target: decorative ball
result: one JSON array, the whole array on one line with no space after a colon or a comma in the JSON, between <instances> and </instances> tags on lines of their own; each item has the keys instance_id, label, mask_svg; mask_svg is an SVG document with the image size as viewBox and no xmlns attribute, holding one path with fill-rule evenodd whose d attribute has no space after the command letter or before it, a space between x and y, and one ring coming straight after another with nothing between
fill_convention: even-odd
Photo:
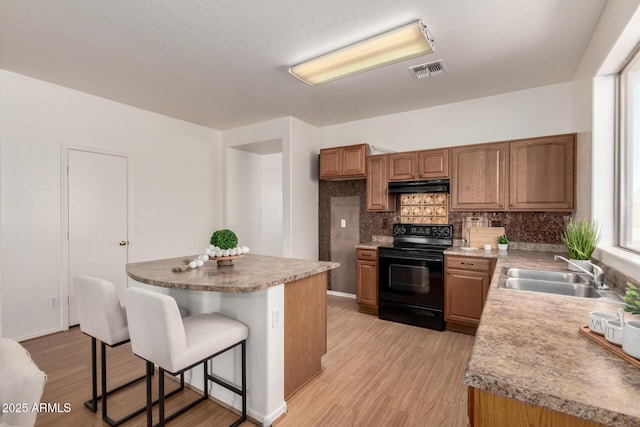
<instances>
[{"instance_id":1,"label":"decorative ball","mask_svg":"<svg viewBox=\"0 0 640 427\"><path fill-rule=\"evenodd\" d=\"M192 261L187 265L192 269L193 269L197 267L197 265L196 261Z\"/></svg>"},{"instance_id":2,"label":"decorative ball","mask_svg":"<svg viewBox=\"0 0 640 427\"><path fill-rule=\"evenodd\" d=\"M196 261L196 266L198 267L202 267L204 265L204 261L200 259Z\"/></svg>"}]
</instances>

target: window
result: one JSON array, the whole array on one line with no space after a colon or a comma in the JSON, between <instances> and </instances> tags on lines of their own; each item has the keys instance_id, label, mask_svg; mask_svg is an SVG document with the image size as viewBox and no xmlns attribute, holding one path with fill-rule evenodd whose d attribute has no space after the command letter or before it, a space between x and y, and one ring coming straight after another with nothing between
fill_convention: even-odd
<instances>
[{"instance_id":1,"label":"window","mask_svg":"<svg viewBox=\"0 0 640 427\"><path fill-rule=\"evenodd\" d=\"M637 47L620 74L620 209L619 246L640 253L640 53Z\"/></svg>"}]
</instances>

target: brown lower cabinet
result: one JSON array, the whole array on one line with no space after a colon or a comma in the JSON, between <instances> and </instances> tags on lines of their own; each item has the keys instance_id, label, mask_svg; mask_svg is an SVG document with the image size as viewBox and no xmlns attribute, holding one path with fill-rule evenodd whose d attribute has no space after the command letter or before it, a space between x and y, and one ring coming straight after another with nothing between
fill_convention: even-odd
<instances>
[{"instance_id":1,"label":"brown lower cabinet","mask_svg":"<svg viewBox=\"0 0 640 427\"><path fill-rule=\"evenodd\" d=\"M357 287L356 292L356 300L359 306L359 311L372 314L378 314L378 261L377 250L367 249L356 249L356 282Z\"/></svg>"},{"instance_id":2,"label":"brown lower cabinet","mask_svg":"<svg viewBox=\"0 0 640 427\"><path fill-rule=\"evenodd\" d=\"M496 260L487 258L463 257L446 255L445 260L445 306L444 315L447 329L465 333L475 334L480 318L491 280L491 277Z\"/></svg>"},{"instance_id":3,"label":"brown lower cabinet","mask_svg":"<svg viewBox=\"0 0 640 427\"><path fill-rule=\"evenodd\" d=\"M468 412L470 427L550 427L554 426L573 427L592 427L601 426L601 424L563 413L498 395L471 387L468 388Z\"/></svg>"}]
</instances>

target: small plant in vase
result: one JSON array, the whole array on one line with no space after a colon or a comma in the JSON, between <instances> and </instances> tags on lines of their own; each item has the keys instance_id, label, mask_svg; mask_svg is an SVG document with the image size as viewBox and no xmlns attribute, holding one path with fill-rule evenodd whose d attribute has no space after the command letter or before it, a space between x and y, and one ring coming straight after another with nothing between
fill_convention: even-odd
<instances>
[{"instance_id":1,"label":"small plant in vase","mask_svg":"<svg viewBox=\"0 0 640 427\"><path fill-rule=\"evenodd\" d=\"M562 237L562 241L566 247L571 261L590 271L591 267L589 260L597 245L600 239L600 228L596 220L587 219L587 218L579 220L570 217L566 224L564 233ZM578 269L569 264L569 270L579 271Z\"/></svg>"},{"instance_id":2,"label":"small plant in vase","mask_svg":"<svg viewBox=\"0 0 640 427\"><path fill-rule=\"evenodd\" d=\"M624 310L632 314L640 314L640 289L629 282L627 282L627 286L626 293L624 299L627 305Z\"/></svg>"},{"instance_id":3,"label":"small plant in vase","mask_svg":"<svg viewBox=\"0 0 640 427\"><path fill-rule=\"evenodd\" d=\"M498 249L501 250L507 250L508 248L509 239L508 239L506 235L502 235L497 238L498 245Z\"/></svg>"}]
</instances>

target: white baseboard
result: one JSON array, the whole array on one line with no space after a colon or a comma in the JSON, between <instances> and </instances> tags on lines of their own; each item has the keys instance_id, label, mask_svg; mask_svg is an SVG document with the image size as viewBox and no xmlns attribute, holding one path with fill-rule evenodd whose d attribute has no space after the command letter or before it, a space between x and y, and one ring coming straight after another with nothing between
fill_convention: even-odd
<instances>
[{"instance_id":1,"label":"white baseboard","mask_svg":"<svg viewBox=\"0 0 640 427\"><path fill-rule=\"evenodd\" d=\"M287 412L287 407L286 402L283 402L275 411L268 415L264 416L262 426L265 427L270 427L274 421L278 419L279 417ZM254 418L257 419L259 418Z\"/></svg>"},{"instance_id":2,"label":"white baseboard","mask_svg":"<svg viewBox=\"0 0 640 427\"><path fill-rule=\"evenodd\" d=\"M352 299L356 299L356 295L354 294L341 292L329 290L328 289L327 294L330 295L335 296L348 298Z\"/></svg>"},{"instance_id":3,"label":"white baseboard","mask_svg":"<svg viewBox=\"0 0 640 427\"><path fill-rule=\"evenodd\" d=\"M16 337L3 337L5 338L9 338L15 340L13 341L21 342L23 341L41 337L43 336L52 334L63 331L65 329L55 328L50 328L52 329L47 329L36 333L24 335Z\"/></svg>"}]
</instances>

